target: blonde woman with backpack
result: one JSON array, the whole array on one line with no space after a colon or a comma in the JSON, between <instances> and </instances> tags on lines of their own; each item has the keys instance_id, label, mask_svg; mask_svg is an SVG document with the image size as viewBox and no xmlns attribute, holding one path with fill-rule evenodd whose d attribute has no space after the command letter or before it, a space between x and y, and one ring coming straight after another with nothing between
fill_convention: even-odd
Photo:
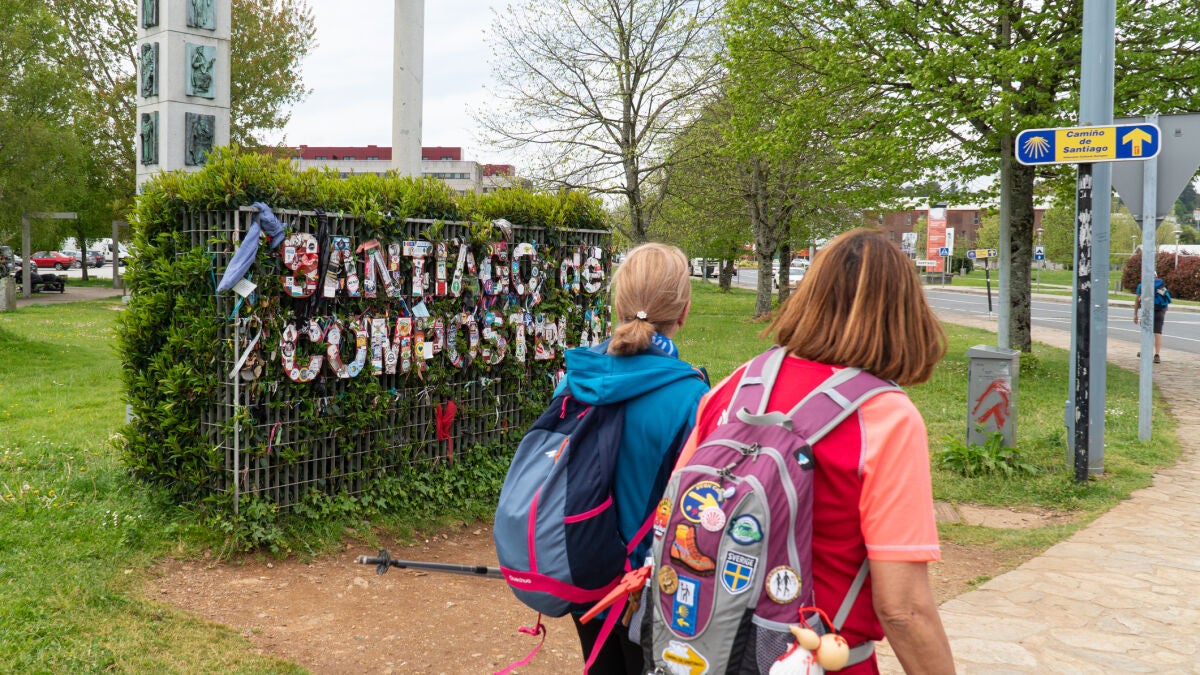
<instances>
[{"instance_id":1,"label":"blonde woman with backpack","mask_svg":"<svg viewBox=\"0 0 1200 675\"><path fill-rule=\"evenodd\" d=\"M566 378L556 394L566 392L587 405L625 404L624 426L615 472L613 498L622 537L628 544L643 529L659 500L673 460L692 427L699 400L709 387L706 374L683 360L673 339L687 319L691 294L688 259L679 248L658 243L647 243L632 249L613 277L611 294L613 315L617 324L611 339L595 347L574 349L566 353ZM628 638L628 627L619 624L605 641L587 671L593 675L623 674L640 675L643 671L641 646ZM598 639L603 620L581 624L576 620L584 658L588 660ZM648 531L629 556L631 568L641 567L650 547Z\"/></svg>"}]
</instances>

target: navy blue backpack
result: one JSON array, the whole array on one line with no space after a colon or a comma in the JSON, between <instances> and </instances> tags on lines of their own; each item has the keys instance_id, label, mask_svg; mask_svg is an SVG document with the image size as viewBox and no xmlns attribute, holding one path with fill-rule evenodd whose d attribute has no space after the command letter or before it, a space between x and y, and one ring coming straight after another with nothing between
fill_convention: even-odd
<instances>
[{"instance_id":1,"label":"navy blue backpack","mask_svg":"<svg viewBox=\"0 0 1200 675\"><path fill-rule=\"evenodd\" d=\"M624 404L591 406L574 399L568 391L558 395L525 435L517 448L501 491L494 524L494 539L501 571L517 598L534 610L553 617L587 609L613 589L626 570L629 548L620 536L612 492L614 475L624 422Z\"/></svg>"}]
</instances>

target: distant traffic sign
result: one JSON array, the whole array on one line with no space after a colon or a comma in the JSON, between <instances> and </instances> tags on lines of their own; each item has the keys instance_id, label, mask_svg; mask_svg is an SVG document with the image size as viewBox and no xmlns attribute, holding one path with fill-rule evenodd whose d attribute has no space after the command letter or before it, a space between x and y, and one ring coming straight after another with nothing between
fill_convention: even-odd
<instances>
[{"instance_id":1,"label":"distant traffic sign","mask_svg":"<svg viewBox=\"0 0 1200 675\"><path fill-rule=\"evenodd\" d=\"M940 247L939 252L939 257L950 257L950 247Z\"/></svg>"},{"instance_id":2,"label":"distant traffic sign","mask_svg":"<svg viewBox=\"0 0 1200 675\"><path fill-rule=\"evenodd\" d=\"M1045 259L1045 253L1043 245L1036 245L1034 248L1034 261L1040 261Z\"/></svg>"},{"instance_id":3,"label":"distant traffic sign","mask_svg":"<svg viewBox=\"0 0 1200 675\"><path fill-rule=\"evenodd\" d=\"M915 261L917 267L926 268L936 267L938 263L934 260L927 260L919 259Z\"/></svg>"},{"instance_id":4,"label":"distant traffic sign","mask_svg":"<svg viewBox=\"0 0 1200 675\"><path fill-rule=\"evenodd\" d=\"M1016 140L1016 158L1019 163L1026 165L1145 160L1155 158L1161 149L1160 130L1155 124L1126 124L1116 125L1023 130L1019 133Z\"/></svg>"},{"instance_id":5,"label":"distant traffic sign","mask_svg":"<svg viewBox=\"0 0 1200 675\"><path fill-rule=\"evenodd\" d=\"M967 251L967 257L970 259L984 259L998 257L998 249L973 249Z\"/></svg>"}]
</instances>

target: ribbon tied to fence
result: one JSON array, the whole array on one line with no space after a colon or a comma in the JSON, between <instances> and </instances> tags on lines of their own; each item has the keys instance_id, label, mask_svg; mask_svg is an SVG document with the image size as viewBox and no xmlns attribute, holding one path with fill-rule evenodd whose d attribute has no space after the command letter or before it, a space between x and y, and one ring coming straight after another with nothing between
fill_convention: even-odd
<instances>
[{"instance_id":1,"label":"ribbon tied to fence","mask_svg":"<svg viewBox=\"0 0 1200 675\"><path fill-rule=\"evenodd\" d=\"M436 405L435 411L437 439L447 441L447 457L451 464L454 460L453 448L454 442L452 432L452 428L455 416L457 411L457 407L453 400Z\"/></svg>"}]
</instances>

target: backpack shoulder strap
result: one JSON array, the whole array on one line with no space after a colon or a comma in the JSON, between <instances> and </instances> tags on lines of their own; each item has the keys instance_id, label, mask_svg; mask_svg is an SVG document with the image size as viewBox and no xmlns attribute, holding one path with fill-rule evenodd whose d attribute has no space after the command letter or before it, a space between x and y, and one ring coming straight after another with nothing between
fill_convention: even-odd
<instances>
[{"instance_id":1,"label":"backpack shoulder strap","mask_svg":"<svg viewBox=\"0 0 1200 675\"><path fill-rule=\"evenodd\" d=\"M759 416L764 414L774 385L786 355L786 350L777 347L773 347L755 358L747 365L731 399L729 410L735 411L740 417L744 414Z\"/></svg>"},{"instance_id":2,"label":"backpack shoulder strap","mask_svg":"<svg viewBox=\"0 0 1200 675\"><path fill-rule=\"evenodd\" d=\"M810 392L789 412L763 412L769 393L763 399L764 404L757 414L745 407L731 406L739 420L745 423L757 425L779 425L802 435L811 447L871 397L886 391L901 391L897 385L857 368L848 367L837 371Z\"/></svg>"},{"instance_id":3,"label":"backpack shoulder strap","mask_svg":"<svg viewBox=\"0 0 1200 675\"><path fill-rule=\"evenodd\" d=\"M786 416L790 422L790 429L804 437L810 446L814 444L831 431L869 399L886 391L902 391L897 385L857 368L847 367L833 374L801 400Z\"/></svg>"}]
</instances>

